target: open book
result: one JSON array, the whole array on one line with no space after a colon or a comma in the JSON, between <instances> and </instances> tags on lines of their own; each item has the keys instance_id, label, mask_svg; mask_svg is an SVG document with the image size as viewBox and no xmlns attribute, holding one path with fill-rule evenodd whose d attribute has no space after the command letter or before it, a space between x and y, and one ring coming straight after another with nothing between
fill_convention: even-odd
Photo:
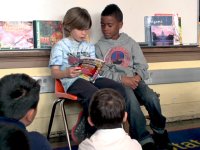
<instances>
[{"instance_id":1,"label":"open book","mask_svg":"<svg viewBox=\"0 0 200 150\"><path fill-rule=\"evenodd\" d=\"M68 58L69 65L70 64L74 66L79 66L81 68L81 72L80 77L84 79L89 81L94 82L98 76L99 73L105 62L104 61L100 59L87 57L79 58L76 57L72 55L69 55Z\"/></svg>"}]
</instances>

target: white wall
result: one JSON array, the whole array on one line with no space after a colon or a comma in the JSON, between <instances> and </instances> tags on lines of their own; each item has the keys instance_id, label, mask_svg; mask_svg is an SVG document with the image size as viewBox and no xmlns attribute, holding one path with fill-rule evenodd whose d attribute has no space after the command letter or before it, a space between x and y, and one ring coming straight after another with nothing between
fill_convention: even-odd
<instances>
[{"instance_id":1,"label":"white wall","mask_svg":"<svg viewBox=\"0 0 200 150\"><path fill-rule=\"evenodd\" d=\"M82 0L1 0L0 19L1 20L21 21L26 20L62 20L63 17L68 9L75 6L80 6L86 8L92 16L93 24L91 32L92 32L91 38L92 42L96 42L100 38L101 34L100 27L100 14L103 9L107 4L114 3L118 4L122 10L124 14L124 25L122 31L127 32L131 36L138 42L144 42L144 16L152 15L155 13L178 13L182 18L183 39L183 43L197 43L197 8L198 0L136 0Z\"/></svg>"}]
</instances>

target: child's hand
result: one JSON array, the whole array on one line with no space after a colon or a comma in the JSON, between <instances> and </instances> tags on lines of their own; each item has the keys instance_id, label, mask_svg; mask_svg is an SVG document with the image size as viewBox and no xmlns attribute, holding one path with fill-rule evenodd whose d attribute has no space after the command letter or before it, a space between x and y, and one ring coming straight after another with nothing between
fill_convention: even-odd
<instances>
[{"instance_id":1,"label":"child's hand","mask_svg":"<svg viewBox=\"0 0 200 150\"><path fill-rule=\"evenodd\" d=\"M121 78L123 79L121 80L123 84L132 88L132 89L136 89L140 80L139 79L134 77L129 77L125 76Z\"/></svg>"},{"instance_id":2,"label":"child's hand","mask_svg":"<svg viewBox=\"0 0 200 150\"><path fill-rule=\"evenodd\" d=\"M79 76L81 72L81 68L79 67L72 67L68 69L67 70L68 77L74 78L75 77Z\"/></svg>"}]
</instances>

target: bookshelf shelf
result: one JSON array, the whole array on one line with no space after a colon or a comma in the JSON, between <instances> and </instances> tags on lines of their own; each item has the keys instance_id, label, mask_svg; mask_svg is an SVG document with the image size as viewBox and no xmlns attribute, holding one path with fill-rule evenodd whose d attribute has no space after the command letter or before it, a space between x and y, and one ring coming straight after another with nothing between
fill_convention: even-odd
<instances>
[{"instance_id":1,"label":"bookshelf shelf","mask_svg":"<svg viewBox=\"0 0 200 150\"><path fill-rule=\"evenodd\" d=\"M26 68L43 67L47 67L50 55L50 49L33 49L29 50L23 49L25 50L14 50L6 51L0 50L0 69L15 68ZM185 61L200 60L200 47L192 47L187 46L189 47L162 47L164 48L158 47L160 48L154 47L142 47L142 51L143 51L148 63L155 62L160 62L181 61Z\"/></svg>"},{"instance_id":2,"label":"bookshelf shelf","mask_svg":"<svg viewBox=\"0 0 200 150\"><path fill-rule=\"evenodd\" d=\"M200 47L186 46L188 47L165 47L161 48L151 47L143 47L142 50L147 60L147 62L163 62L180 61L185 61L200 60Z\"/></svg>"}]
</instances>

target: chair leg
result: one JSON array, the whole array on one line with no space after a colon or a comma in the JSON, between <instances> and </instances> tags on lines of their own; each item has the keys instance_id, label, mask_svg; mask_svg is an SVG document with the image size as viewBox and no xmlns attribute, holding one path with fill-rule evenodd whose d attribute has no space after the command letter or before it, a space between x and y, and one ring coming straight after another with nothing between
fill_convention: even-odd
<instances>
[{"instance_id":1,"label":"chair leg","mask_svg":"<svg viewBox=\"0 0 200 150\"><path fill-rule=\"evenodd\" d=\"M56 106L57 104L61 102L62 99L57 99L56 101L55 99L52 109L50 119L48 129L47 138L49 141L51 129L54 117Z\"/></svg>"},{"instance_id":2,"label":"chair leg","mask_svg":"<svg viewBox=\"0 0 200 150\"><path fill-rule=\"evenodd\" d=\"M66 114L64 106L65 99L63 99L60 104L61 111L63 119L65 129L66 133L66 137L68 142L69 148L69 150L72 150L71 145L70 139L68 126Z\"/></svg>"}]
</instances>

